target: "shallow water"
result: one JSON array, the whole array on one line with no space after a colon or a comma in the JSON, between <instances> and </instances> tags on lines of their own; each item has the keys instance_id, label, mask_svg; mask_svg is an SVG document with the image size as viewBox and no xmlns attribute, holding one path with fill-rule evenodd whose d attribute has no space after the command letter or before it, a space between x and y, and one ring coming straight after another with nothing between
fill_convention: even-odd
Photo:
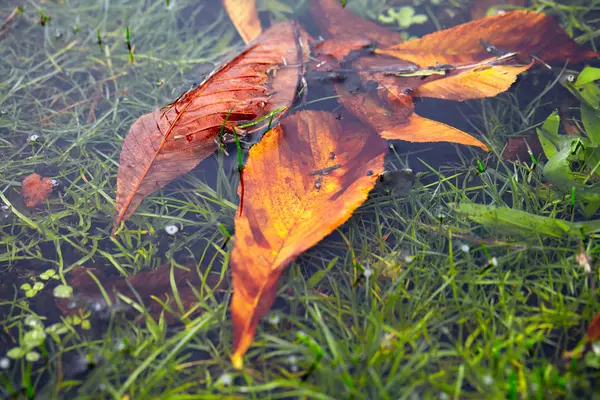
<instances>
[{"instance_id":1,"label":"shallow water","mask_svg":"<svg viewBox=\"0 0 600 400\"><path fill-rule=\"evenodd\" d=\"M316 393L353 398L382 398L402 392L426 396L450 393L458 375L465 393L485 393L484 376L500 381L514 375L509 364L492 365L492 351L511 353L509 359L530 369L561 365L560 353L574 347L582 336L586 320L598 309L595 288L575 266L574 256L581 244L591 255L598 246L598 237L532 240L485 230L448 208L467 198L486 204L505 205L545 215L554 207L557 217L569 220L564 200L537 199L534 189L510 189L512 174L540 189L544 183L539 168L530 173L523 164L504 162L498 157L507 138L532 132L556 108L576 108L567 91L556 84L527 116L519 115L556 76L556 71L535 70L498 98L460 103L437 100L417 100L417 113L479 136L485 134L495 146L490 154L455 145L394 142L385 167L392 171L410 168L418 177L412 192L404 181L383 182L347 224L300 257L282 278L280 294L272 312L259 328L258 347L251 349L252 375L233 372L230 366L231 321L226 309L231 295L227 267L239 179L234 145L202 162L196 169L146 199L117 238L111 238L117 170L122 140L135 119L176 99L181 93L198 84L218 65L244 47L219 2L108 0L96 2L29 2L22 11L11 14L19 2L3 1L0 12L0 77L0 189L5 207L0 211L0 301L3 331L0 335L0 357L22 344L34 318L48 327L75 313L79 319L55 341L48 332L45 346L34 346L41 361L12 360L1 372L18 391L30 375L39 398L84 398L92 393L109 398L144 398L161 394L242 395L250 391L260 398L269 395L311 398ZM269 0L258 3L277 12L261 12L262 23L295 17L310 34L319 34L303 2ZM48 201L34 209L26 207L20 194L21 179L33 171L59 181ZM432 15L443 28L469 20L468 9L455 9L443 3L416 9L429 15L428 22L407 30L413 36L435 31ZM340 113L336 99L318 100L334 94L330 81L311 84L307 108ZM317 374L302 380L298 368L309 370L314 353L295 339L297 331L307 332L326 352ZM141 366L152 365L154 352L167 377L145 369L138 379L149 390L127 381ZM466 343L490 359L480 363L451 350ZM167 340L204 324L180 349ZM73 286L74 297L56 300L52 290L60 284ZM234 385L215 384L222 374L232 374ZM127 26L131 33L133 65L125 41ZM386 1L372 1L371 18ZM366 265L374 277L361 275L358 264ZM598 219L599 215L583 217L577 210L573 220ZM372 369L366 376L360 371L366 359ZM490 321L500 330L481 333ZM395 348L383 344L382 337L400 344ZM2 393L7 396L12 392L3 380ZM316 280L320 271L329 266L329 273ZM523 344L509 331L521 332ZM97 288L100 281L108 292L106 296ZM428 376L438 373L443 385ZM27 292L36 282L44 288ZM478 160L488 167L478 173ZM338 312L327 309L339 301ZM357 11L365 2L350 4ZM329 334L319 320L331 325Z\"/></svg>"}]
</instances>

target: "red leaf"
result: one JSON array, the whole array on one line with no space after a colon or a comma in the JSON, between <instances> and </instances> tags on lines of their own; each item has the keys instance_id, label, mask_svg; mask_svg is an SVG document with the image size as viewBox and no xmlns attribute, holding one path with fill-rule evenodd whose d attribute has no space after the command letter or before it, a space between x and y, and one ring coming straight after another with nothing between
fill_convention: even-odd
<instances>
[{"instance_id":1,"label":"red leaf","mask_svg":"<svg viewBox=\"0 0 600 400\"><path fill-rule=\"evenodd\" d=\"M139 118L132 126L123 144L117 183L117 213L116 224L129 217L146 196L188 172L216 150L219 134L224 123L227 132L233 131L238 125L258 119L280 108L290 106L295 96L303 61L303 52L300 44L301 32L295 23L283 23L271 27L243 52L222 67L197 88L189 92L164 110L160 109ZM241 133L251 133L265 126L267 121L259 127L255 127Z\"/></svg>"},{"instance_id":2,"label":"red leaf","mask_svg":"<svg viewBox=\"0 0 600 400\"><path fill-rule=\"evenodd\" d=\"M44 202L50 195L54 187L52 181L46 177L42 178L39 174L33 173L24 178L22 182L22 194L26 206L32 208L37 206Z\"/></svg>"}]
</instances>

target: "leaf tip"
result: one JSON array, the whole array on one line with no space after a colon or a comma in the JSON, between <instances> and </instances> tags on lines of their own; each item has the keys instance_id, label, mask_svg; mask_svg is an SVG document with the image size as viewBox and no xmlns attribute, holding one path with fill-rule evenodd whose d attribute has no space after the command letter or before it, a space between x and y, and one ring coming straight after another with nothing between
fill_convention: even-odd
<instances>
[{"instance_id":1,"label":"leaf tip","mask_svg":"<svg viewBox=\"0 0 600 400\"><path fill-rule=\"evenodd\" d=\"M241 370L243 367L243 359L242 355L238 352L237 352L232 355L231 359L233 367L237 370Z\"/></svg>"}]
</instances>

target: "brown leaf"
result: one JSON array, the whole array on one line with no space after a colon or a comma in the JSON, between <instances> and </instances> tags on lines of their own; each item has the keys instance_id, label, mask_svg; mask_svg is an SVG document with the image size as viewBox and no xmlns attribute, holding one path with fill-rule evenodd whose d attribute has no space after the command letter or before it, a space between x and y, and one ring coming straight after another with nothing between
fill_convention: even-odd
<instances>
[{"instance_id":1,"label":"brown leaf","mask_svg":"<svg viewBox=\"0 0 600 400\"><path fill-rule=\"evenodd\" d=\"M94 310L98 305L103 308L107 307L101 291L95 280L91 277L90 272L97 278L113 303L118 303L117 293L123 294L136 302L138 294L148 312L153 318L158 319L164 311L163 306L152 297L157 298L170 306L174 313L165 312L165 318L172 323L179 321L178 307L170 281L171 265L165 264L151 271L138 273L137 275L126 278L107 278L99 269L76 266L72 269L69 276L69 283L73 288L73 296L69 299L55 298L56 304L64 314L71 314L79 308ZM195 266L186 266L187 269L173 267L174 280L177 285L177 293L185 311L193 308L199 300L191 287L198 287L203 284L214 290L222 288L223 284L215 274L209 274L205 282L201 281ZM203 312L201 308L196 312Z\"/></svg>"},{"instance_id":2,"label":"brown leaf","mask_svg":"<svg viewBox=\"0 0 600 400\"><path fill-rule=\"evenodd\" d=\"M348 110L352 112L358 119L374 128L382 138L390 140L402 140L414 142L448 142L476 146L487 151L487 146L472 136L448 125L421 117L414 113L414 107L412 97L408 95L400 95L395 99L389 102L385 99L380 98L376 93L366 93L352 94L340 83L336 87L336 92L341 96L340 100Z\"/></svg>"},{"instance_id":3,"label":"brown leaf","mask_svg":"<svg viewBox=\"0 0 600 400\"><path fill-rule=\"evenodd\" d=\"M353 14L343 7L339 0L312 0L310 8L314 21L320 29L322 35L326 38L346 39L355 38L359 39L364 38L374 41L381 46L390 46L396 44L401 41L400 36L398 33L381 26L374 22L365 20L358 16Z\"/></svg>"},{"instance_id":4,"label":"brown leaf","mask_svg":"<svg viewBox=\"0 0 600 400\"><path fill-rule=\"evenodd\" d=\"M225 8L238 32L245 43L249 43L258 37L262 32L262 28L256 7L256 0L223 0Z\"/></svg>"},{"instance_id":5,"label":"brown leaf","mask_svg":"<svg viewBox=\"0 0 600 400\"><path fill-rule=\"evenodd\" d=\"M359 126L342 126L330 112L305 111L283 119L281 125L267 133L260 143L251 148L248 161L244 170L245 192L244 213L235 217L235 243L231 256L234 292L231 305L234 334L234 353L232 358L235 368L241 368L243 356L250 345L259 319L271 308L276 295L277 282L283 269L299 254L313 246L347 220L355 209L365 201L383 168L384 155L387 149L386 143L368 128Z\"/></svg>"},{"instance_id":6,"label":"brown leaf","mask_svg":"<svg viewBox=\"0 0 600 400\"><path fill-rule=\"evenodd\" d=\"M473 3L470 9L472 19L477 19L482 18L486 16L489 9L493 7L497 10L502 10L506 5L510 5L520 7L524 7L528 0L478 0Z\"/></svg>"},{"instance_id":7,"label":"brown leaf","mask_svg":"<svg viewBox=\"0 0 600 400\"><path fill-rule=\"evenodd\" d=\"M502 158L505 160L518 161L516 160L525 161L530 161L531 159L529 152L530 148L533 154L533 155L537 157L543 153L540 143L536 135L531 135L527 137L509 138L505 148L502 153Z\"/></svg>"},{"instance_id":8,"label":"brown leaf","mask_svg":"<svg viewBox=\"0 0 600 400\"><path fill-rule=\"evenodd\" d=\"M294 99L302 65L303 53L299 40L301 33L295 23L281 23L272 27L259 37L256 42L231 61L224 65L203 83L166 108L156 110L139 118L132 126L123 144L118 174L116 207L118 214L115 225L130 216L145 197L191 170L217 149L219 133L225 123L226 132L231 132L238 125L258 119L280 108L289 106ZM260 128L254 127L244 133L250 133Z\"/></svg>"},{"instance_id":9,"label":"brown leaf","mask_svg":"<svg viewBox=\"0 0 600 400\"><path fill-rule=\"evenodd\" d=\"M43 203L50 195L54 187L52 181L46 177L42 178L38 173L32 173L23 179L22 184L22 196L27 207L33 208Z\"/></svg>"},{"instance_id":10,"label":"brown leaf","mask_svg":"<svg viewBox=\"0 0 600 400\"><path fill-rule=\"evenodd\" d=\"M586 332L586 337L589 342L592 342L597 340L600 339L600 313L598 313L592 320L590 323Z\"/></svg>"},{"instance_id":11,"label":"brown leaf","mask_svg":"<svg viewBox=\"0 0 600 400\"><path fill-rule=\"evenodd\" d=\"M582 50L575 43L560 27L553 18L544 14L524 11L512 11L506 13L481 19L427 35L419 39L406 42L384 49L376 50L381 54L386 54L404 60L413 62L422 67L433 66L437 63L454 65L478 62L490 58L490 53L486 49L488 42L500 51L522 53L534 55L546 62L563 61L577 62L599 55L595 52Z\"/></svg>"}]
</instances>

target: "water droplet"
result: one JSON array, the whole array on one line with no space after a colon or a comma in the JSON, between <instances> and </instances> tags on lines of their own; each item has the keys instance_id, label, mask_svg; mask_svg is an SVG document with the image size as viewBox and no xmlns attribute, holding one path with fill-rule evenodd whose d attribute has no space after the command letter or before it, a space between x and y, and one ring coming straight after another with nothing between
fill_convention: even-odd
<instances>
[{"instance_id":1,"label":"water droplet","mask_svg":"<svg viewBox=\"0 0 600 400\"><path fill-rule=\"evenodd\" d=\"M233 379L230 373L225 373L219 377L218 382L223 385L226 386L232 385Z\"/></svg>"},{"instance_id":2,"label":"water droplet","mask_svg":"<svg viewBox=\"0 0 600 400\"><path fill-rule=\"evenodd\" d=\"M4 357L0 359L0 368L3 369L8 369L10 366L10 360L6 357Z\"/></svg>"}]
</instances>

